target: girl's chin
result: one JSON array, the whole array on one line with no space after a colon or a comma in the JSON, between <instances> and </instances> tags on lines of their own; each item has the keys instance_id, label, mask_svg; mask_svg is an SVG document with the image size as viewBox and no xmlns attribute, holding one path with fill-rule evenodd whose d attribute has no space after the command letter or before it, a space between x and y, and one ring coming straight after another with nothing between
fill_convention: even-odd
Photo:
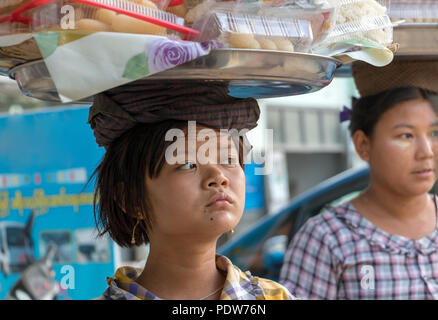
<instances>
[{"instance_id":1,"label":"girl's chin","mask_svg":"<svg viewBox=\"0 0 438 320\"><path fill-rule=\"evenodd\" d=\"M218 232L223 232L221 233L227 232L234 228L238 223L240 219L241 215L237 216L237 215L228 211L224 211L218 210L208 216L208 224L218 230Z\"/></svg>"}]
</instances>

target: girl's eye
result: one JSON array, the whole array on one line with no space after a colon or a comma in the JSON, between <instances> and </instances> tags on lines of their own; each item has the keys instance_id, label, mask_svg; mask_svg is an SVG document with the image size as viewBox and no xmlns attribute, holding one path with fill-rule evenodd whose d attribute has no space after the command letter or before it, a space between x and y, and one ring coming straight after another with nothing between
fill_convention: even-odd
<instances>
[{"instance_id":1,"label":"girl's eye","mask_svg":"<svg viewBox=\"0 0 438 320\"><path fill-rule=\"evenodd\" d=\"M237 160L235 157L230 157L227 159L227 163L225 164L229 165L233 165L237 164L238 161Z\"/></svg>"},{"instance_id":2,"label":"girl's eye","mask_svg":"<svg viewBox=\"0 0 438 320\"><path fill-rule=\"evenodd\" d=\"M188 170L196 168L196 164L193 162L188 162L185 164L180 166L179 169L184 170Z\"/></svg>"},{"instance_id":3,"label":"girl's eye","mask_svg":"<svg viewBox=\"0 0 438 320\"><path fill-rule=\"evenodd\" d=\"M413 135L409 133L403 133L405 134L401 134L399 137L403 139L408 139L413 138Z\"/></svg>"},{"instance_id":4,"label":"girl's eye","mask_svg":"<svg viewBox=\"0 0 438 320\"><path fill-rule=\"evenodd\" d=\"M432 137L437 138L438 138L438 130L434 130L433 132L432 130Z\"/></svg>"}]
</instances>

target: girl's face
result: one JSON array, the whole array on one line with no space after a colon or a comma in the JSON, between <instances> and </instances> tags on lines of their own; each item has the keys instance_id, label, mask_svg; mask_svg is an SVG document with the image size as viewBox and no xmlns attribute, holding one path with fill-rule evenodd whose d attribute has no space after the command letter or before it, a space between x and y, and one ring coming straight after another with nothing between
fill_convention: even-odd
<instances>
[{"instance_id":1,"label":"girl's face","mask_svg":"<svg viewBox=\"0 0 438 320\"><path fill-rule=\"evenodd\" d=\"M417 195L428 192L433 186L437 178L438 156L438 117L428 101L417 99L400 103L385 112L375 126L372 138L363 143L358 151L362 159L369 162L372 179L382 185L393 190L402 195Z\"/></svg>"},{"instance_id":2,"label":"girl's face","mask_svg":"<svg viewBox=\"0 0 438 320\"><path fill-rule=\"evenodd\" d=\"M239 163L239 151L228 135L211 130L216 136L215 145L217 158L212 149L206 148L207 143L189 135L183 141L186 154L181 162L169 164L167 160L158 177L151 179L146 177L146 184L152 209L153 222L152 229L149 234L152 243L154 239L154 234L159 234L167 239L193 239L197 240L217 238L224 233L229 231L236 226L242 215L244 209L245 189L245 177L244 172ZM196 148L196 152L188 152L191 142ZM198 125L197 132L206 128ZM205 157L210 161L206 164Z\"/></svg>"}]
</instances>

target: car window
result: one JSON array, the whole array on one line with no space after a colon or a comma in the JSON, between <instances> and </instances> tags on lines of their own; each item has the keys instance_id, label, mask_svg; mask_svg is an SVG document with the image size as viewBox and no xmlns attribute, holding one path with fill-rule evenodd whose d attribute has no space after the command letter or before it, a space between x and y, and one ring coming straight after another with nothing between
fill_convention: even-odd
<instances>
[{"instance_id":1,"label":"car window","mask_svg":"<svg viewBox=\"0 0 438 320\"><path fill-rule=\"evenodd\" d=\"M19 227L7 227L6 230L7 242L8 246L22 246L22 247L26 246L26 236L23 228Z\"/></svg>"}]
</instances>

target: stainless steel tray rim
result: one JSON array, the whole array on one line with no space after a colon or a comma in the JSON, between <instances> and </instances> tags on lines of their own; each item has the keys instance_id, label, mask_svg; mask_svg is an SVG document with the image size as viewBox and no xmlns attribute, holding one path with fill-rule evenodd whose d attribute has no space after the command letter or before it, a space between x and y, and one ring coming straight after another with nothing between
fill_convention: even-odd
<instances>
[{"instance_id":1,"label":"stainless steel tray rim","mask_svg":"<svg viewBox=\"0 0 438 320\"><path fill-rule=\"evenodd\" d=\"M335 72L342 64L341 60L320 55L279 51L225 48L213 50L209 54L170 69L142 78L147 81L167 80L208 81L223 81L228 83L229 95L240 98L244 97L265 98L270 97L268 90L272 90L272 97L296 95L316 91L328 85L333 78ZM8 74L10 78L15 80L24 94L43 100L58 101L59 97L44 60L41 59L18 65L10 70ZM89 103L91 96L84 99Z\"/></svg>"}]
</instances>

